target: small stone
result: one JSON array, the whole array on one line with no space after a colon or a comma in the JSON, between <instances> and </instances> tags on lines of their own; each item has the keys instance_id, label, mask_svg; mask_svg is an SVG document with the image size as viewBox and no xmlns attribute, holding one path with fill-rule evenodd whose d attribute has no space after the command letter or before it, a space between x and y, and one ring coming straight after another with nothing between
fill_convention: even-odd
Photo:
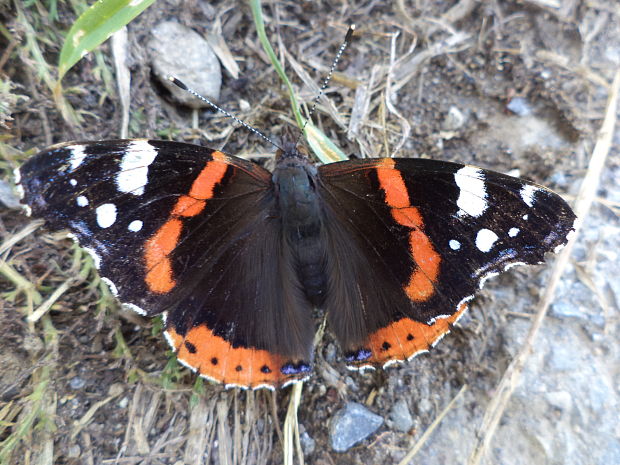
<instances>
[{"instance_id":1,"label":"small stone","mask_svg":"<svg viewBox=\"0 0 620 465\"><path fill-rule=\"evenodd\" d=\"M314 452L316 445L316 441L306 432L308 431L303 431L300 435L300 441L303 452L306 456L310 455Z\"/></svg>"},{"instance_id":2,"label":"small stone","mask_svg":"<svg viewBox=\"0 0 620 465\"><path fill-rule=\"evenodd\" d=\"M154 73L164 86L168 88L177 101L193 108L199 108L210 107L207 103L196 98L186 91L179 88L168 80L168 76L174 76L198 93L214 101L219 100L222 76L220 62L207 41L200 35L194 31L174 21L168 21L158 24L152 31L152 37L148 45L151 56L151 62Z\"/></svg>"},{"instance_id":3,"label":"small stone","mask_svg":"<svg viewBox=\"0 0 620 465\"><path fill-rule=\"evenodd\" d=\"M10 209L20 209L21 207L20 200L10 184L4 180L0 180L0 203Z\"/></svg>"},{"instance_id":4,"label":"small stone","mask_svg":"<svg viewBox=\"0 0 620 465\"><path fill-rule=\"evenodd\" d=\"M513 97L506 106L507 109L513 113L519 116L527 116L533 112L529 103L526 98L520 97Z\"/></svg>"},{"instance_id":5,"label":"small stone","mask_svg":"<svg viewBox=\"0 0 620 465\"><path fill-rule=\"evenodd\" d=\"M443 122L442 128L447 131L453 131L458 129L462 127L465 123L467 118L460 109L455 106L451 106L446 117Z\"/></svg>"},{"instance_id":6,"label":"small stone","mask_svg":"<svg viewBox=\"0 0 620 465\"><path fill-rule=\"evenodd\" d=\"M394 404L390 412L390 420L392 421L394 428L400 431L405 432L410 431L413 426L414 422L406 402L403 398Z\"/></svg>"},{"instance_id":7,"label":"small stone","mask_svg":"<svg viewBox=\"0 0 620 465\"><path fill-rule=\"evenodd\" d=\"M71 389L78 390L83 388L85 384L85 380L78 376L74 376L69 382Z\"/></svg>"},{"instance_id":8,"label":"small stone","mask_svg":"<svg viewBox=\"0 0 620 465\"><path fill-rule=\"evenodd\" d=\"M371 412L363 405L353 402L348 402L345 407L337 412L332 419L330 427L330 436L332 448L337 452L344 452L359 442L364 440L378 429L383 423L383 418Z\"/></svg>"},{"instance_id":9,"label":"small stone","mask_svg":"<svg viewBox=\"0 0 620 465\"><path fill-rule=\"evenodd\" d=\"M76 458L80 457L81 451L80 446L76 444L70 446L67 452L67 457L70 458Z\"/></svg>"}]
</instances>

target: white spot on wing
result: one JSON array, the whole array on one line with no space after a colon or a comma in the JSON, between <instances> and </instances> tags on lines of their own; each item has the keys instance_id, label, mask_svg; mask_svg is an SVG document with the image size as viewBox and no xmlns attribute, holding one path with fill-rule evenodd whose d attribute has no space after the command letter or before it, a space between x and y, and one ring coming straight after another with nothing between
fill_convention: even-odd
<instances>
[{"instance_id":1,"label":"white spot on wing","mask_svg":"<svg viewBox=\"0 0 620 465\"><path fill-rule=\"evenodd\" d=\"M457 204L460 209L457 214L459 216L470 215L468 216L478 217L483 214L487 207L486 194L486 189L484 179L484 173L478 168L470 166L465 166L457 171L454 176L455 181L460 189L459 196L457 200Z\"/></svg>"},{"instance_id":2,"label":"white spot on wing","mask_svg":"<svg viewBox=\"0 0 620 465\"><path fill-rule=\"evenodd\" d=\"M528 214L524 214L526 215L523 215L522 219L527 221L529 219L529 215Z\"/></svg>"},{"instance_id":3,"label":"white spot on wing","mask_svg":"<svg viewBox=\"0 0 620 465\"><path fill-rule=\"evenodd\" d=\"M363 373L367 371L374 371L377 369L372 365L365 364L365 365L354 366L352 365L346 365L346 368L351 371L356 371L362 373Z\"/></svg>"},{"instance_id":4,"label":"white spot on wing","mask_svg":"<svg viewBox=\"0 0 620 465\"><path fill-rule=\"evenodd\" d=\"M251 390L266 389L273 391L275 390L274 386L267 384L259 384L251 388L253 389Z\"/></svg>"},{"instance_id":5,"label":"white spot on wing","mask_svg":"<svg viewBox=\"0 0 620 465\"><path fill-rule=\"evenodd\" d=\"M399 365L403 363L403 361L401 360L395 359L391 359L393 360L389 360L383 364L382 368L384 369L389 367L390 366L395 365Z\"/></svg>"},{"instance_id":6,"label":"white spot on wing","mask_svg":"<svg viewBox=\"0 0 620 465\"><path fill-rule=\"evenodd\" d=\"M76 198L76 202L78 206L83 207L85 207L89 205L89 201L88 200L85 196L81 195Z\"/></svg>"},{"instance_id":7,"label":"white spot on wing","mask_svg":"<svg viewBox=\"0 0 620 465\"><path fill-rule=\"evenodd\" d=\"M65 148L70 151L70 156L69 161L70 167L70 171L74 171L81 165L84 160L86 156L83 145L72 145Z\"/></svg>"},{"instance_id":8,"label":"white spot on wing","mask_svg":"<svg viewBox=\"0 0 620 465\"><path fill-rule=\"evenodd\" d=\"M234 383L228 383L224 385L225 389L228 389L237 388L243 390L248 390L248 386L238 384Z\"/></svg>"},{"instance_id":9,"label":"white spot on wing","mask_svg":"<svg viewBox=\"0 0 620 465\"><path fill-rule=\"evenodd\" d=\"M133 232L137 232L140 231L143 225L143 222L140 220L133 220L128 226L128 230Z\"/></svg>"},{"instance_id":10,"label":"white spot on wing","mask_svg":"<svg viewBox=\"0 0 620 465\"><path fill-rule=\"evenodd\" d=\"M486 283L487 280L494 277L499 275L501 273L497 272L489 272L480 278L479 289L482 289Z\"/></svg>"},{"instance_id":11,"label":"white spot on wing","mask_svg":"<svg viewBox=\"0 0 620 465\"><path fill-rule=\"evenodd\" d=\"M105 283L107 284L110 289L111 293L115 296L118 296L118 291L116 285L109 279L105 277L101 277L101 280Z\"/></svg>"},{"instance_id":12,"label":"white spot on wing","mask_svg":"<svg viewBox=\"0 0 620 465\"><path fill-rule=\"evenodd\" d=\"M425 349L420 349L422 350L419 350L410 355L407 359L407 361L411 361L412 360L418 356L423 354L425 353L429 353L429 350Z\"/></svg>"},{"instance_id":13,"label":"white spot on wing","mask_svg":"<svg viewBox=\"0 0 620 465\"><path fill-rule=\"evenodd\" d=\"M147 316L147 312L145 310L138 306L134 304L130 303L123 303L123 306L143 316Z\"/></svg>"},{"instance_id":14,"label":"white spot on wing","mask_svg":"<svg viewBox=\"0 0 620 465\"><path fill-rule=\"evenodd\" d=\"M461 246L460 242L456 240L453 239L449 241L449 245L452 250L459 250Z\"/></svg>"},{"instance_id":15,"label":"white spot on wing","mask_svg":"<svg viewBox=\"0 0 620 465\"><path fill-rule=\"evenodd\" d=\"M508 232L509 237L515 237L519 234L520 230L520 229L512 227Z\"/></svg>"},{"instance_id":16,"label":"white spot on wing","mask_svg":"<svg viewBox=\"0 0 620 465\"><path fill-rule=\"evenodd\" d=\"M117 210L115 205L111 203L103 204L96 208L96 213L97 221L98 225L102 228L107 228L114 224L116 220Z\"/></svg>"},{"instance_id":17,"label":"white spot on wing","mask_svg":"<svg viewBox=\"0 0 620 465\"><path fill-rule=\"evenodd\" d=\"M488 229L481 229L477 234L475 243L478 249L483 252L489 252L492 248L495 242L497 241L498 237L494 232Z\"/></svg>"},{"instance_id":18,"label":"white spot on wing","mask_svg":"<svg viewBox=\"0 0 620 465\"><path fill-rule=\"evenodd\" d=\"M302 382L304 382L310 378L310 375L307 376L302 378L297 379L293 379L286 382L282 384L281 388L284 388L290 385L295 384ZM272 388L269 389L273 390Z\"/></svg>"},{"instance_id":19,"label":"white spot on wing","mask_svg":"<svg viewBox=\"0 0 620 465\"><path fill-rule=\"evenodd\" d=\"M535 193L540 189L530 184L526 184L521 188L520 193L522 199L529 207L533 207L535 201L534 197Z\"/></svg>"},{"instance_id":20,"label":"white spot on wing","mask_svg":"<svg viewBox=\"0 0 620 465\"><path fill-rule=\"evenodd\" d=\"M70 179L69 183L73 186L76 186L77 184L77 180L75 179Z\"/></svg>"},{"instance_id":21,"label":"white spot on wing","mask_svg":"<svg viewBox=\"0 0 620 465\"><path fill-rule=\"evenodd\" d=\"M138 140L130 142L120 164L120 170L116 177L116 183L119 191L139 196L144 193L144 188L148 179L148 168L157 156L157 152L155 148L145 140Z\"/></svg>"},{"instance_id":22,"label":"white spot on wing","mask_svg":"<svg viewBox=\"0 0 620 465\"><path fill-rule=\"evenodd\" d=\"M101 260L101 258L95 250L91 248L85 247L84 246L84 250L92 257L95 267L98 269L100 268Z\"/></svg>"},{"instance_id":23,"label":"white spot on wing","mask_svg":"<svg viewBox=\"0 0 620 465\"><path fill-rule=\"evenodd\" d=\"M514 267L518 266L522 266L527 265L526 263L522 262L512 262L514 263L510 263L504 266L504 271L506 271Z\"/></svg>"},{"instance_id":24,"label":"white spot on wing","mask_svg":"<svg viewBox=\"0 0 620 465\"><path fill-rule=\"evenodd\" d=\"M197 372L197 368L191 365L186 361L182 359L177 357L177 361L183 365L184 366L188 368L193 372ZM211 379L215 380L212 378L211 378Z\"/></svg>"},{"instance_id":25,"label":"white spot on wing","mask_svg":"<svg viewBox=\"0 0 620 465\"><path fill-rule=\"evenodd\" d=\"M174 342L167 330L163 333L167 342L174 352L176 352L176 347L174 346Z\"/></svg>"}]
</instances>

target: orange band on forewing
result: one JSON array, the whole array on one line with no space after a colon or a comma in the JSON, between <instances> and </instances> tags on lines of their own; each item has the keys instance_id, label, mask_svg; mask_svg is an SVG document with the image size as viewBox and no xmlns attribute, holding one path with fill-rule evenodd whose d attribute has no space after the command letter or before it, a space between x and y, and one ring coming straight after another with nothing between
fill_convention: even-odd
<instances>
[{"instance_id":1,"label":"orange band on forewing","mask_svg":"<svg viewBox=\"0 0 620 465\"><path fill-rule=\"evenodd\" d=\"M383 159L378 164L376 168L380 186L384 192L386 204L391 207L391 213L394 220L399 224L411 229L409 236L409 247L412 258L418 267L412 272L408 282L404 287L404 291L410 299L417 302L426 300L432 296L435 291L434 285L439 274L441 258L434 248L430 239L424 232L424 220L418 208L412 206L410 196L401 173L396 167L394 159Z\"/></svg>"},{"instance_id":2,"label":"orange band on forewing","mask_svg":"<svg viewBox=\"0 0 620 465\"><path fill-rule=\"evenodd\" d=\"M386 203L393 208L404 208L410 206L409 196L403 179L401 174L398 170L394 169L395 163L393 159L386 158L386 159L381 160L380 165L376 167L380 186L384 190Z\"/></svg>"},{"instance_id":3,"label":"orange band on forewing","mask_svg":"<svg viewBox=\"0 0 620 465\"><path fill-rule=\"evenodd\" d=\"M191 197L183 195L178 200L172 212L172 216L178 216L189 217L194 216L199 214L203 211L206 204L204 200L195 199Z\"/></svg>"},{"instance_id":4,"label":"orange band on forewing","mask_svg":"<svg viewBox=\"0 0 620 465\"><path fill-rule=\"evenodd\" d=\"M407 227L412 228L421 228L424 224L422 217L418 209L414 207L408 207L399 209L393 208L392 211L392 218L400 224Z\"/></svg>"},{"instance_id":5,"label":"orange band on forewing","mask_svg":"<svg viewBox=\"0 0 620 465\"><path fill-rule=\"evenodd\" d=\"M277 387L288 381L294 380L302 376L285 375L281 372L281 368L287 360L283 357L266 351L252 348L233 347L230 343L215 334L203 324L189 330L185 336L180 335L172 328L167 329L168 338L175 347L178 359L197 370L199 374L218 382L229 384L233 384L250 388L265 385Z\"/></svg>"},{"instance_id":6,"label":"orange band on forewing","mask_svg":"<svg viewBox=\"0 0 620 465\"><path fill-rule=\"evenodd\" d=\"M220 152L213 152L212 154L213 160L209 161L200 173L192 185L189 195L190 196L196 199L206 200L212 198L213 196L215 185L221 182L227 170L229 165L223 161L224 155Z\"/></svg>"},{"instance_id":7,"label":"orange band on forewing","mask_svg":"<svg viewBox=\"0 0 620 465\"><path fill-rule=\"evenodd\" d=\"M413 258L418 266L411 276L405 291L410 299L414 301L426 301L435 291L434 284L438 276L441 259L433 247L428 237L421 230L413 230L410 234L410 248Z\"/></svg>"},{"instance_id":8,"label":"orange band on forewing","mask_svg":"<svg viewBox=\"0 0 620 465\"><path fill-rule=\"evenodd\" d=\"M151 291L157 293L165 293L170 291L176 284L173 275L171 262L168 256L172 250L176 247L182 230L182 222L178 219L174 218L167 221L145 244L145 257L147 273L146 276L146 283Z\"/></svg>"},{"instance_id":9,"label":"orange band on forewing","mask_svg":"<svg viewBox=\"0 0 620 465\"><path fill-rule=\"evenodd\" d=\"M183 226L180 218L196 216L204 210L207 200L213 198L215 185L221 182L228 168L225 154L216 151L211 154L212 160L208 162L195 179L188 195L180 195L170 215L170 219L146 242L144 255L146 263L146 280L149 290L155 293L166 293L171 291L176 284L174 277L171 259L169 257L179 241Z\"/></svg>"},{"instance_id":10,"label":"orange band on forewing","mask_svg":"<svg viewBox=\"0 0 620 465\"><path fill-rule=\"evenodd\" d=\"M446 318L439 318L433 323L429 325L406 318L397 321L373 333L368 340L367 347L372 353L371 358L357 363L361 365L367 364L382 365L392 360L402 360L410 358L418 353L426 351L450 330L450 326L467 310L467 304L461 304L458 310L452 315Z\"/></svg>"}]
</instances>

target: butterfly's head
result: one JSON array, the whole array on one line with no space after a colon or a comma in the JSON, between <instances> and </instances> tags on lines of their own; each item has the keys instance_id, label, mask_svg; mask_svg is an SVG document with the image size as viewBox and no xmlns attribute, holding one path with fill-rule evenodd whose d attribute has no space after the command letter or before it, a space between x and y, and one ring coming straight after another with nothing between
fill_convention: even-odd
<instances>
[{"instance_id":1,"label":"butterfly's head","mask_svg":"<svg viewBox=\"0 0 620 465\"><path fill-rule=\"evenodd\" d=\"M309 158L309 154L306 148L297 144L290 139L289 139L282 142L282 148L278 149L276 153L276 161L279 163L285 160L290 159L299 159L306 160Z\"/></svg>"}]
</instances>

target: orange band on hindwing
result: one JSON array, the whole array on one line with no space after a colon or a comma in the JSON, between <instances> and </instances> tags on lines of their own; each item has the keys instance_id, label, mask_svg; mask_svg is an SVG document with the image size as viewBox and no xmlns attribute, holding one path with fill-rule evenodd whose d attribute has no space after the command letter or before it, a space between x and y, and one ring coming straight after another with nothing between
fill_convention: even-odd
<instances>
[{"instance_id":1,"label":"orange band on hindwing","mask_svg":"<svg viewBox=\"0 0 620 465\"><path fill-rule=\"evenodd\" d=\"M146 282L149 290L155 293L166 293L171 291L176 284L170 255L177 245L181 236L183 225L182 219L199 215L204 209L207 201L213 197L215 186L222 181L228 168L225 155L216 151L211 154L212 160L208 161L192 184L189 195L181 195L173 208L169 218L146 243L144 254L146 269Z\"/></svg>"},{"instance_id":2,"label":"orange band on hindwing","mask_svg":"<svg viewBox=\"0 0 620 465\"><path fill-rule=\"evenodd\" d=\"M408 282L403 289L411 301L424 301L431 297L435 290L434 286L439 274L441 258L435 249L430 239L424 232L424 220L418 209L412 206L408 191L401 173L396 167L396 162L392 159L383 159L376 168L380 186L385 194L385 201L391 209L393 219L399 224L411 229L409 240L409 249L412 257L417 266L411 275Z\"/></svg>"},{"instance_id":3,"label":"orange band on hindwing","mask_svg":"<svg viewBox=\"0 0 620 465\"><path fill-rule=\"evenodd\" d=\"M444 318L438 318L430 325L407 318L403 318L371 334L364 348L372 353L368 359L351 363L351 366L363 366L368 365L381 366L392 361L402 361L411 358L416 355L427 351L450 331L450 326L458 320L467 309L467 303L462 303L454 314Z\"/></svg>"},{"instance_id":4,"label":"orange band on hindwing","mask_svg":"<svg viewBox=\"0 0 620 465\"><path fill-rule=\"evenodd\" d=\"M185 336L178 333L171 327L166 329L167 339L177 354L177 358L186 365L196 370L200 375L212 380L226 384L252 388L261 387L278 387L290 381L294 381L303 378L305 374L283 374L281 368L290 361L284 357L264 350L240 347L234 347L223 338L214 334L205 324L191 328Z\"/></svg>"}]
</instances>

